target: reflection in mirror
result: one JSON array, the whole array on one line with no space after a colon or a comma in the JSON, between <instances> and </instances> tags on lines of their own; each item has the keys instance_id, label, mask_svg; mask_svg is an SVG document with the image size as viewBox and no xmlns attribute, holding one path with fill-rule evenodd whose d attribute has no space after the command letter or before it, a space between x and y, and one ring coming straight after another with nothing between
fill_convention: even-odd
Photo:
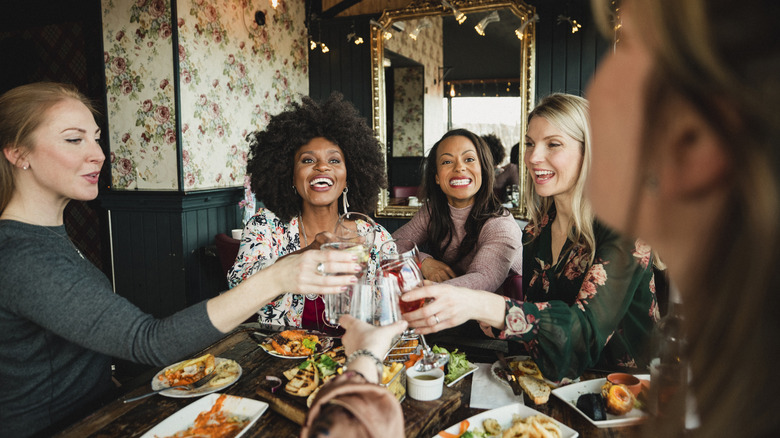
<instances>
[{"instance_id":1,"label":"reflection in mirror","mask_svg":"<svg viewBox=\"0 0 780 438\"><path fill-rule=\"evenodd\" d=\"M387 50L385 54L384 68L386 85L387 147L392 157L418 157L423 155L424 128L423 119L424 68L422 64Z\"/></svg>"},{"instance_id":2,"label":"reflection in mirror","mask_svg":"<svg viewBox=\"0 0 780 438\"><path fill-rule=\"evenodd\" d=\"M468 17L460 26L454 19L452 10L443 8L441 2L430 0L414 0L404 9L386 11L372 29L371 48L374 129L377 136L388 148L387 156L389 188L381 194L375 214L380 217L412 217L420 205L411 197L421 180L421 164L426 153L449 128L465 127L481 135L492 133L498 134L507 149L518 142L525 125L526 116L533 106L534 54L535 28L533 18L535 10L520 0L460 0L449 2ZM468 126L453 122L453 114L457 112L458 103L454 104L449 92L454 90L456 99L472 96L496 96L494 90L487 91L487 85L504 90L498 97L515 96L515 101L503 115L514 119L514 123L506 122L504 126L486 125L479 127L472 126L481 110L475 104L466 112L472 115ZM415 116L402 121L404 114L397 107L401 90L398 83L399 75L407 75L408 80L419 77L419 71L395 70L398 64L403 68L414 65L422 67L422 88L416 85L403 89L403 106L411 107L422 97L422 121ZM457 43L454 52L462 52L470 65L481 69L453 68L444 56L451 38L460 38L452 31L445 31L450 21L464 37L474 41ZM514 63L510 73L496 71L499 59ZM515 217L524 218L525 210L521 200L510 208ZM485 43L493 34L507 34L504 38ZM518 177L520 192L526 183L521 173ZM480 36L474 28L481 22L484 36ZM421 121L423 131L416 134ZM419 137L422 148L414 143ZM387 58L391 68L385 68ZM482 48L477 44L481 38Z\"/></svg>"}]
</instances>

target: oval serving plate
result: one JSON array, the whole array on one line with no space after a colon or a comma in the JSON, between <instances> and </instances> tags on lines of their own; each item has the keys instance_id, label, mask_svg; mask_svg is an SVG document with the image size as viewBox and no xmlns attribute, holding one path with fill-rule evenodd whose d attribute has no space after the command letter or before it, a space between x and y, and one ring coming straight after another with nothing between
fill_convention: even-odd
<instances>
[{"instance_id":1,"label":"oval serving plate","mask_svg":"<svg viewBox=\"0 0 780 438\"><path fill-rule=\"evenodd\" d=\"M186 398L197 397L215 392L225 388L236 382L242 376L242 368L238 363L232 360L224 358L215 357L215 372L221 373L212 379L214 381L223 381L217 385L211 385L211 382L201 387L192 390L178 389L171 389L160 392L161 395L174 398ZM153 390L159 390L167 387L159 377L163 374L165 370L177 366L182 361L166 367L157 373L152 379L151 385ZM232 377L228 380L223 380L223 377Z\"/></svg>"}]
</instances>

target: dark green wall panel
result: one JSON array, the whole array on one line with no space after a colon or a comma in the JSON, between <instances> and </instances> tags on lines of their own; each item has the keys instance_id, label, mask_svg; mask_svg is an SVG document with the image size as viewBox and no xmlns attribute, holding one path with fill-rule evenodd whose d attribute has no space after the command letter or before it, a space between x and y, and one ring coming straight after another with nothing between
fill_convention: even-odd
<instances>
[{"instance_id":1,"label":"dark green wall panel","mask_svg":"<svg viewBox=\"0 0 780 438\"><path fill-rule=\"evenodd\" d=\"M102 207L109 211L111 220L115 291L145 311L159 317L167 316L191 304L217 294L225 288L225 281L213 246L214 236L222 232L229 233L231 229L242 227L238 203L244 196L241 188L186 193L170 192L111 192L100 195Z\"/></svg>"}]
</instances>

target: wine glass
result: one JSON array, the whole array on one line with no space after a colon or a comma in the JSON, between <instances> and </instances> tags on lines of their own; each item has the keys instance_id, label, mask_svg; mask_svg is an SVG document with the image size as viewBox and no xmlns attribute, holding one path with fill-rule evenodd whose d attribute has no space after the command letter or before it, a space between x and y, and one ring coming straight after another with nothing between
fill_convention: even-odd
<instances>
[{"instance_id":1,"label":"wine glass","mask_svg":"<svg viewBox=\"0 0 780 438\"><path fill-rule=\"evenodd\" d=\"M401 295L423 286L423 277L420 266L419 255L416 244L393 239L384 243L380 249L380 266L383 277L393 279L398 285ZM418 334L422 347L423 356L414 369L425 371L445 365L449 359L449 355L432 352L425 339L424 335ZM399 298L399 307L402 313L410 312L421 308L425 303L425 298L413 301L404 301ZM401 248L403 252L399 254L397 248ZM403 248L411 248L404 252Z\"/></svg>"}]
</instances>

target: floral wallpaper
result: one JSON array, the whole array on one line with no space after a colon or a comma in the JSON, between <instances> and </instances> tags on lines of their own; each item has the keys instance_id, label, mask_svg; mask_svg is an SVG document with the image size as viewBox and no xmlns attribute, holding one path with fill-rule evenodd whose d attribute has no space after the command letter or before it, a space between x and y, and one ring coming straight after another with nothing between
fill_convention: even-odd
<instances>
[{"instance_id":1,"label":"floral wallpaper","mask_svg":"<svg viewBox=\"0 0 780 438\"><path fill-rule=\"evenodd\" d=\"M252 131L264 128L271 114L281 111L287 103L308 93L308 58L303 2L281 0L275 10L265 0L182 0L176 2L177 18L171 19L171 0L102 0L112 171L114 189L194 190L243 186L248 148L245 138ZM180 114L175 113L174 81L178 81L180 92ZM258 10L266 14L265 26L258 26L253 17ZM179 150L182 164L183 187L179 187L178 174ZM173 53L178 55L178 77L174 77ZM170 25L176 23L179 38L174 41ZM182 131L177 133L177 117Z\"/></svg>"},{"instance_id":2,"label":"floral wallpaper","mask_svg":"<svg viewBox=\"0 0 780 438\"><path fill-rule=\"evenodd\" d=\"M419 19L405 20L405 29L409 31L415 29L422 20L430 20L431 26L422 28L416 40L403 33L396 33L394 37L384 42L384 48L423 64L424 68L424 93L423 97L424 127L424 151L429 150L433 145L445 132L447 121L444 109L443 85L439 79L440 69L443 65L443 40L442 17L428 17ZM411 156L422 156L423 152L415 151ZM409 156L407 155L396 155L402 151L393 150L393 156ZM411 153L407 150L402 153Z\"/></svg>"},{"instance_id":3,"label":"floral wallpaper","mask_svg":"<svg viewBox=\"0 0 780 438\"><path fill-rule=\"evenodd\" d=\"M423 67L398 67L394 69L393 116L393 149L392 153L393 157L414 156L423 156L423 93L424 89L423 80Z\"/></svg>"}]
</instances>

